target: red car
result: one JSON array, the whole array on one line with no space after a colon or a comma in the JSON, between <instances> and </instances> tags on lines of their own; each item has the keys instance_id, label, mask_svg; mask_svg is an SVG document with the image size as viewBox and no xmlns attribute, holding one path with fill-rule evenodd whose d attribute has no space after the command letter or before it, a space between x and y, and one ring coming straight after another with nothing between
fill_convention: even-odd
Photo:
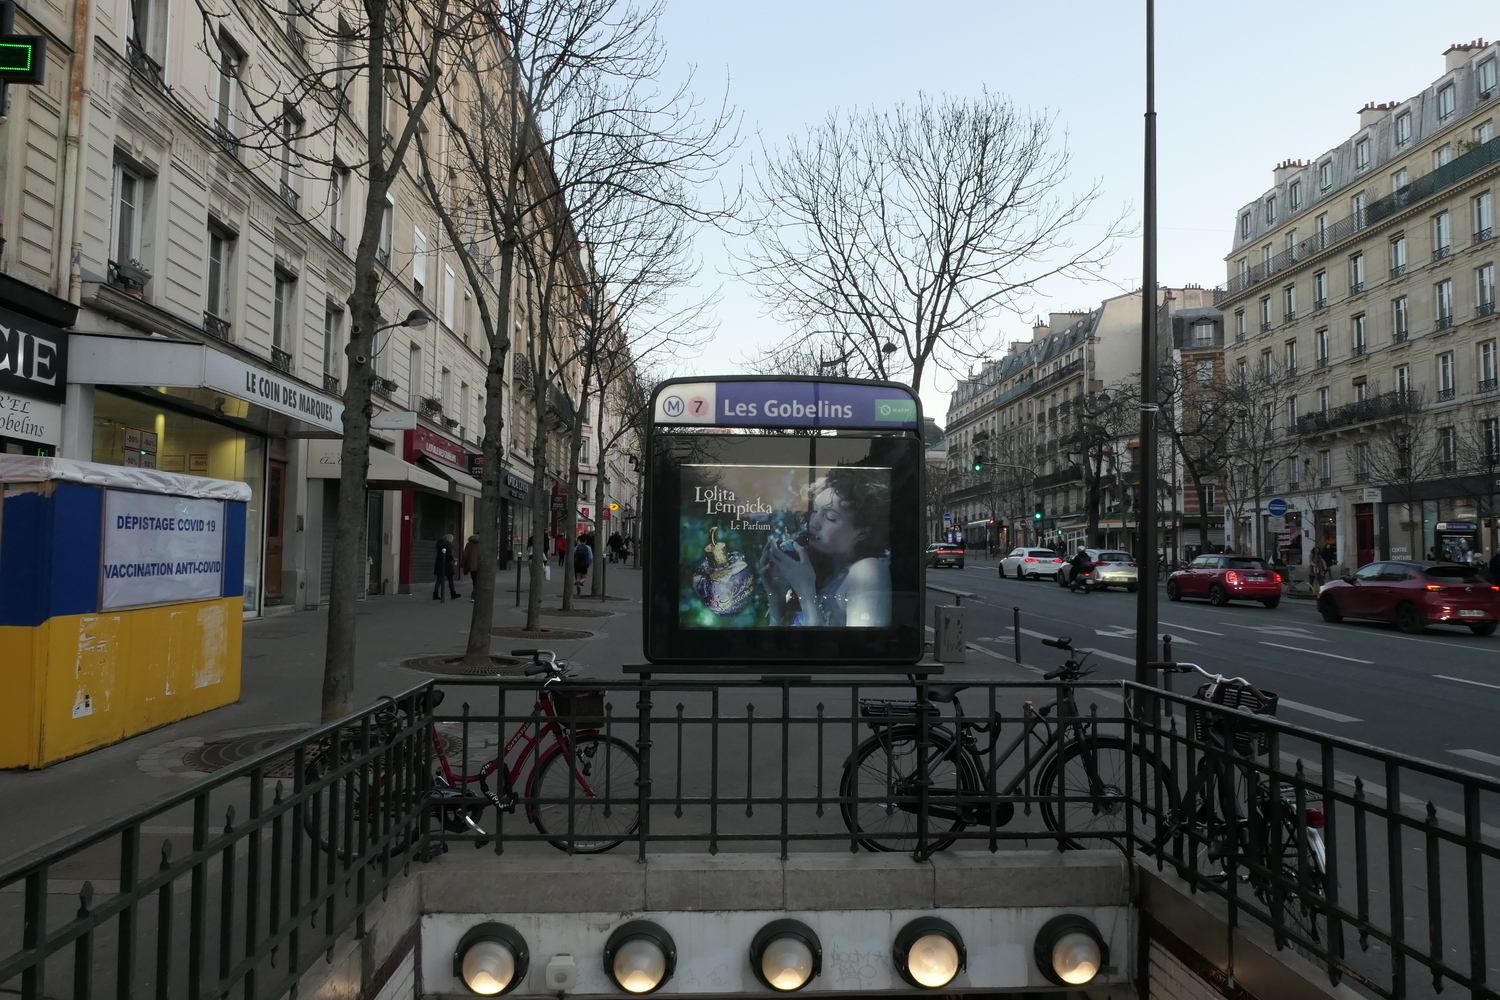
<instances>
[{"instance_id":1,"label":"red car","mask_svg":"<svg viewBox=\"0 0 1500 1000\"><path fill-rule=\"evenodd\" d=\"M1319 592L1318 609L1325 621L1337 623L1346 617L1394 622L1402 632L1419 633L1429 624L1465 625L1478 636L1493 635L1500 620L1500 590L1481 569L1459 563L1418 563L1393 561L1368 563L1353 574L1325 584Z\"/></svg>"},{"instance_id":2,"label":"red car","mask_svg":"<svg viewBox=\"0 0 1500 1000\"><path fill-rule=\"evenodd\" d=\"M1178 601L1185 597L1206 597L1214 606L1224 606L1232 600L1258 600L1268 608L1278 607L1282 592L1282 577L1259 558L1232 554L1210 554L1197 557L1186 568L1172 573L1167 582L1168 600Z\"/></svg>"}]
</instances>

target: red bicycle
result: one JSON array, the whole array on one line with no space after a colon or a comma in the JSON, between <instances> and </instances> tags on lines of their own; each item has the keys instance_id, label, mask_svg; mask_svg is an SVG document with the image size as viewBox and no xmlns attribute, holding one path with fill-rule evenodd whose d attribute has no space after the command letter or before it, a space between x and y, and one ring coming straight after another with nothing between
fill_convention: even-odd
<instances>
[{"instance_id":1,"label":"red bicycle","mask_svg":"<svg viewBox=\"0 0 1500 1000\"><path fill-rule=\"evenodd\" d=\"M496 756L473 775L455 769L434 726L431 736L436 772L433 776L434 807L446 832L489 836L479 823L486 808L513 813L524 803L526 818L560 850L589 854L607 852L631 836L639 825L639 806L635 797L641 759L630 744L604 732L604 691L554 689L553 685L570 677L569 665L550 650L513 650L511 655L532 657L533 665L524 672L529 676L547 674L529 718L499 745ZM309 756L304 779L308 785L323 778L331 768L334 755L331 740L325 739ZM392 704L376 714L375 724L399 733L405 712ZM347 764L358 741L345 738L338 756ZM316 810L307 819L309 834L328 847L316 827ZM380 794L370 791L368 809L377 810ZM394 780L397 761L392 761L391 773L382 778L381 785ZM490 779L498 773L501 787L491 792ZM435 691L434 709L441 703L443 691ZM523 782L523 772L529 759L533 763ZM478 784L477 795L469 786Z\"/></svg>"}]
</instances>

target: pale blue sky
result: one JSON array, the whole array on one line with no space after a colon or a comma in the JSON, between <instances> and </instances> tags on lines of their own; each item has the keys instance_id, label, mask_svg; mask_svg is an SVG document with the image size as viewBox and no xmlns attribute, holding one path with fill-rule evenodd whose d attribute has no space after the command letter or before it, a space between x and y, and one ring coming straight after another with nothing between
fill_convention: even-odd
<instances>
[{"instance_id":1,"label":"pale blue sky","mask_svg":"<svg viewBox=\"0 0 1500 1000\"><path fill-rule=\"evenodd\" d=\"M1075 180L1103 182L1097 223L1128 209L1139 222L1143 105L1143 3L1138 0L1073 0L1065 3L973 2L888 2L668 0L663 32L672 66L696 64L703 93L728 85L730 100L743 111L747 140L734 167L747 166L763 139L771 146L841 106L890 107L923 91L968 95L987 87L1026 109L1055 111L1073 154ZM1220 284L1236 209L1270 186L1272 165L1286 158L1312 158L1355 131L1357 110L1368 101L1401 100L1443 73L1442 52L1452 43L1500 34L1500 7L1495 0L1450 0L1422 7L1392 0L1322 0L1261 4L1157 0L1160 280L1167 284ZM703 374L730 372L750 344L775 342L785 333L735 277L715 273L728 267L723 236L711 232L700 237L705 286L723 285L718 335L692 367ZM991 325L998 355L1009 340L1028 339L1033 314L1092 305L1139 282L1141 243L1124 241L1104 283L1048 285L1023 316L1003 314ZM943 422L951 379L939 375L922 393L927 412Z\"/></svg>"}]
</instances>

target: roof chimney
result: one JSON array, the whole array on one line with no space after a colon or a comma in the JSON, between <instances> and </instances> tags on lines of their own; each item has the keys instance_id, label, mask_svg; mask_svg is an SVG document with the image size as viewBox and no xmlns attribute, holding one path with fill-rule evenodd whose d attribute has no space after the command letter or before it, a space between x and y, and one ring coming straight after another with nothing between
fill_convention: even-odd
<instances>
[{"instance_id":1,"label":"roof chimney","mask_svg":"<svg viewBox=\"0 0 1500 1000\"><path fill-rule=\"evenodd\" d=\"M1362 129L1375 124L1385 117L1388 113L1396 108L1400 102L1391 101L1378 104L1373 102L1367 103L1359 112L1359 127Z\"/></svg>"},{"instance_id":2,"label":"roof chimney","mask_svg":"<svg viewBox=\"0 0 1500 1000\"><path fill-rule=\"evenodd\" d=\"M1273 184L1279 185L1296 173L1308 167L1308 162L1298 159L1287 159L1277 164L1273 170Z\"/></svg>"},{"instance_id":3,"label":"roof chimney","mask_svg":"<svg viewBox=\"0 0 1500 1000\"><path fill-rule=\"evenodd\" d=\"M1461 68L1467 64L1472 53L1485 48L1487 44L1483 38L1479 38L1467 43L1457 43L1452 45L1444 52L1445 62L1445 73Z\"/></svg>"}]
</instances>

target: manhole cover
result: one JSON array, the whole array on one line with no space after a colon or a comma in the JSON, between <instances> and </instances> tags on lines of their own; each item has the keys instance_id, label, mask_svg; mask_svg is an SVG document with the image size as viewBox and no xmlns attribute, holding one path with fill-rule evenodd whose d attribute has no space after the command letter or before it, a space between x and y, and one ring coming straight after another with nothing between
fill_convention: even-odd
<instances>
[{"instance_id":1,"label":"manhole cover","mask_svg":"<svg viewBox=\"0 0 1500 1000\"><path fill-rule=\"evenodd\" d=\"M592 632L577 629L555 628L544 628L533 630L529 630L523 627L498 627L491 630L492 635L505 638L535 640L565 640L584 639L592 637Z\"/></svg>"},{"instance_id":2,"label":"manhole cover","mask_svg":"<svg viewBox=\"0 0 1500 1000\"><path fill-rule=\"evenodd\" d=\"M560 608L552 608L548 609L542 609L540 613L547 616L562 617L597 618L612 617L615 613L603 610L579 608L568 610Z\"/></svg>"},{"instance_id":3,"label":"manhole cover","mask_svg":"<svg viewBox=\"0 0 1500 1000\"><path fill-rule=\"evenodd\" d=\"M509 657L491 655L489 664L465 664L463 656L425 655L402 660L399 665L404 668L430 674L443 674L461 676L521 676L529 663Z\"/></svg>"}]
</instances>

